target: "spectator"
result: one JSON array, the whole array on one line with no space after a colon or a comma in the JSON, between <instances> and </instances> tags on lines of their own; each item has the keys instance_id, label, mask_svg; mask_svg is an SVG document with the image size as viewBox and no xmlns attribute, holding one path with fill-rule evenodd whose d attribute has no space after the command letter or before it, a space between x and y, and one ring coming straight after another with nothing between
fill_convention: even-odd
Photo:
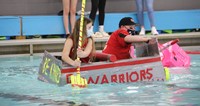
<instances>
[{"instance_id":1,"label":"spectator","mask_svg":"<svg viewBox=\"0 0 200 106\"><path fill-rule=\"evenodd\" d=\"M95 36L96 37L110 36L104 31L104 24L105 14L105 10L106 0L91 0L91 11L89 16L93 21L93 25L94 25L96 14L98 9L99 11L99 32L96 33ZM92 27L93 30L93 26Z\"/></svg>"},{"instance_id":2,"label":"spectator","mask_svg":"<svg viewBox=\"0 0 200 106\"><path fill-rule=\"evenodd\" d=\"M63 18L65 30L67 36L71 35L70 34L69 27L69 14L70 16L70 23L71 27L70 25L71 31L72 33L75 24L76 18L76 14L77 0L63 0Z\"/></svg>"},{"instance_id":3,"label":"spectator","mask_svg":"<svg viewBox=\"0 0 200 106\"><path fill-rule=\"evenodd\" d=\"M146 5L147 9L148 16L150 21L151 29L151 34L154 35L158 35L159 33L157 31L155 26L153 12L154 14L153 6L154 0L136 0L137 12L138 19L139 21L140 26L141 24L141 29L139 34L141 35L145 35L144 20L144 13L143 15L144 9L144 5Z\"/></svg>"}]
</instances>

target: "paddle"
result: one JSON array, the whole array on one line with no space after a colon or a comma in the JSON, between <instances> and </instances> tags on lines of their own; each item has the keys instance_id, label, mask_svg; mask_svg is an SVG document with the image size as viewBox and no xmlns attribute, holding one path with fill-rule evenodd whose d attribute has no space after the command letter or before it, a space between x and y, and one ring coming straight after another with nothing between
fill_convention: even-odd
<instances>
[{"instance_id":1,"label":"paddle","mask_svg":"<svg viewBox=\"0 0 200 106\"><path fill-rule=\"evenodd\" d=\"M177 39L173 40L173 41L162 48L160 49L160 53L161 52L174 44L180 41L178 40L180 39Z\"/></svg>"},{"instance_id":2,"label":"paddle","mask_svg":"<svg viewBox=\"0 0 200 106\"><path fill-rule=\"evenodd\" d=\"M81 77L80 72L80 66L79 68L78 66L76 75L71 75L70 78L72 87L78 87L83 88L87 86L87 80L86 79ZM81 49L82 45L82 39L83 31L82 33L83 29L84 19L84 14L85 8L86 0L82 0L82 4L81 15L80 26L80 30L79 34L81 34L79 36L78 49ZM80 61L80 59L81 58L77 57L77 60Z\"/></svg>"}]
</instances>

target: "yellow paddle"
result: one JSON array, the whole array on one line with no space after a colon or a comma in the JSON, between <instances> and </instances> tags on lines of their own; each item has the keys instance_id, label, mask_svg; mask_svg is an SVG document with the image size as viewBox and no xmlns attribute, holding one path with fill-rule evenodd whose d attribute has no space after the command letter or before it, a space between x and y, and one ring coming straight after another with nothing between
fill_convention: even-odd
<instances>
[{"instance_id":1,"label":"yellow paddle","mask_svg":"<svg viewBox=\"0 0 200 106\"><path fill-rule=\"evenodd\" d=\"M87 80L85 78L81 78L80 73L80 66L79 68L78 66L76 75L71 75L71 77L70 78L72 87L79 87L83 88L87 86ZM82 4L81 15L80 26L80 30L79 34L81 34L79 36L78 49L81 49L82 45L82 40L83 30L84 18L84 14L85 8L86 0L82 0ZM80 59L81 58L77 57L77 60L80 61Z\"/></svg>"}]
</instances>

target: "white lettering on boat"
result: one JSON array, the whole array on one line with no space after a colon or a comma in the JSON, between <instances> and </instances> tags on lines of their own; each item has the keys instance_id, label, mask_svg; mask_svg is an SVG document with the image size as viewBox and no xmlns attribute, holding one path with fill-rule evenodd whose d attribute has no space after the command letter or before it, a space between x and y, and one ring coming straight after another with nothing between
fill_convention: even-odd
<instances>
[{"instance_id":1,"label":"white lettering on boat","mask_svg":"<svg viewBox=\"0 0 200 106\"><path fill-rule=\"evenodd\" d=\"M114 74L108 75L109 74L104 74L100 76L89 76L87 80L88 80L88 84L99 84L114 83L122 83L131 82L144 81L148 81L152 79L153 77L153 73L152 75L153 68L149 68L145 69L138 71L122 72ZM69 78L72 74L66 74L66 83L70 83Z\"/></svg>"}]
</instances>

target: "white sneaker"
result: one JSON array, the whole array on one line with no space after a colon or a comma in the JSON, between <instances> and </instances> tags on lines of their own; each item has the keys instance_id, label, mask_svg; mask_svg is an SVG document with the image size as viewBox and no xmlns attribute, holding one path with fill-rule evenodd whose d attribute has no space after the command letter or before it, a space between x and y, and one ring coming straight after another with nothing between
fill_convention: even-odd
<instances>
[{"instance_id":1,"label":"white sneaker","mask_svg":"<svg viewBox=\"0 0 200 106\"><path fill-rule=\"evenodd\" d=\"M102 38L103 36L100 32L96 32L94 35L94 37L98 38Z\"/></svg>"},{"instance_id":2,"label":"white sneaker","mask_svg":"<svg viewBox=\"0 0 200 106\"><path fill-rule=\"evenodd\" d=\"M100 32L103 36L104 37L109 37L109 34L103 31L104 32Z\"/></svg>"},{"instance_id":3,"label":"white sneaker","mask_svg":"<svg viewBox=\"0 0 200 106\"><path fill-rule=\"evenodd\" d=\"M145 28L141 28L141 30L139 34L140 35L145 35Z\"/></svg>"},{"instance_id":4,"label":"white sneaker","mask_svg":"<svg viewBox=\"0 0 200 106\"><path fill-rule=\"evenodd\" d=\"M154 35L158 35L159 34L154 26L153 28L152 26L151 30L151 34Z\"/></svg>"},{"instance_id":5,"label":"white sneaker","mask_svg":"<svg viewBox=\"0 0 200 106\"><path fill-rule=\"evenodd\" d=\"M102 25L99 26L99 31L104 37L108 37L109 36L108 33L107 34L104 30L104 26Z\"/></svg>"}]
</instances>

